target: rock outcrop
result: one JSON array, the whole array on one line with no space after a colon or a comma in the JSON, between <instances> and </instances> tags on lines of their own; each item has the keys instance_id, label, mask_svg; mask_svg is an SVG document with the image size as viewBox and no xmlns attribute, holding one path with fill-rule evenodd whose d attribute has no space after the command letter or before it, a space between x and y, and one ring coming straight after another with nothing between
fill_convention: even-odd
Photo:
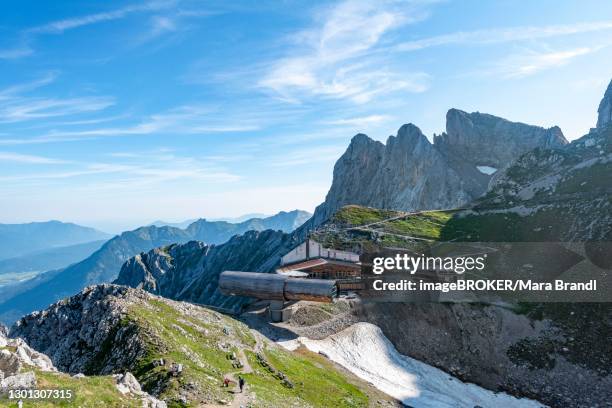
<instances>
[{"instance_id":1,"label":"rock outcrop","mask_svg":"<svg viewBox=\"0 0 612 408\"><path fill-rule=\"evenodd\" d=\"M36 375L33 370L38 369L42 371L56 371L51 361L47 356L32 349L21 339L17 339L7 338L6 327L0 327L0 391L5 392L11 389L27 389L35 387L37 383Z\"/></svg>"},{"instance_id":2,"label":"rock outcrop","mask_svg":"<svg viewBox=\"0 0 612 408\"><path fill-rule=\"evenodd\" d=\"M143 391L140 384L133 374L129 372L122 374L114 374L113 377L116 381L116 387L119 392L124 395L130 395L142 397L143 408L166 408L167 406L166 402L158 399Z\"/></svg>"},{"instance_id":3,"label":"rock outcrop","mask_svg":"<svg viewBox=\"0 0 612 408\"><path fill-rule=\"evenodd\" d=\"M91 387L91 379L80 373L70 377L58 371L48 356L33 349L21 337L13 338L8 337L5 328L1 326L0 333L0 392L5 392L12 389L34 389L41 384L38 377L43 377L41 382L48 388L65 388L74 387L72 392L80 394L72 402L79 406L96 406L100 404L97 393L100 389ZM141 390L139 383L131 373L127 372L123 374L117 374L115 378L116 384L116 393L111 389L104 389L104 381L99 379L92 381L106 393L107 403L113 402L108 406L126 406L123 404L140 402L143 408L166 408L167 404Z\"/></svg>"},{"instance_id":4,"label":"rock outcrop","mask_svg":"<svg viewBox=\"0 0 612 408\"><path fill-rule=\"evenodd\" d=\"M597 128L603 128L607 126L612 123L612 81L611 81L599 106L598 111L598 115Z\"/></svg>"},{"instance_id":5,"label":"rock outcrop","mask_svg":"<svg viewBox=\"0 0 612 408\"><path fill-rule=\"evenodd\" d=\"M335 164L332 185L323 204L319 205L306 228L313 228L325 221L337 210L343 206L353 204L378 208L408 211L427 209L437 209L461 207L482 195L486 190L493 173L502 169L522 154L537 147L559 147L567 143L560 129L555 127L549 129L513 122L491 115L465 112L451 108L447 115L447 132L434 137L434 144L430 143L417 126L410 124L402 126L396 136L389 137L385 145L362 134L356 135L345 152Z\"/></svg>"},{"instance_id":6,"label":"rock outcrop","mask_svg":"<svg viewBox=\"0 0 612 408\"><path fill-rule=\"evenodd\" d=\"M34 348L46 354L60 370L72 374L101 375L114 373L128 366L131 361L145 353L146 346L134 331L120 325L121 319L127 312L128 301L126 299L128 292L126 288L110 285L88 287L76 295L53 304L46 310L33 313L21 319L11 328L10 336L23 338ZM120 352L108 356L109 338L120 346ZM132 294L132 302L140 294Z\"/></svg>"},{"instance_id":7,"label":"rock outcrop","mask_svg":"<svg viewBox=\"0 0 612 408\"><path fill-rule=\"evenodd\" d=\"M35 387L37 383L36 375L33 370L36 369L51 372L57 371L49 357L30 348L23 339L19 338L15 339L7 337L5 329L0 330L0 391L5 391L9 389L26 389Z\"/></svg>"}]
</instances>

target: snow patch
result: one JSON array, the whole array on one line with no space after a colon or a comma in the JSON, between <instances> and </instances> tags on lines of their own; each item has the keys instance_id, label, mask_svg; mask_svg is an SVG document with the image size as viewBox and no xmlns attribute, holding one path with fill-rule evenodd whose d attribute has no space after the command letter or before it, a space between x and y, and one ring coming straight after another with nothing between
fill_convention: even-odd
<instances>
[{"instance_id":1,"label":"snow patch","mask_svg":"<svg viewBox=\"0 0 612 408\"><path fill-rule=\"evenodd\" d=\"M377 326L367 323L358 323L323 340L313 340L301 337L297 339L279 343L293 350L298 343L317 353L324 353L328 358L344 367L362 379L371 383L378 389L410 406L419 408L470 407L477 406L519 408L544 406L536 401L525 399L519 399L504 393L495 393L473 384L465 383L436 368L409 357L400 354Z\"/></svg>"},{"instance_id":2,"label":"snow patch","mask_svg":"<svg viewBox=\"0 0 612 408\"><path fill-rule=\"evenodd\" d=\"M302 344L300 341L300 339L296 338L297 339L285 340L277 340L276 343L286 349L290 351L293 351L299 348Z\"/></svg>"},{"instance_id":3,"label":"snow patch","mask_svg":"<svg viewBox=\"0 0 612 408\"><path fill-rule=\"evenodd\" d=\"M487 166L476 166L477 169L482 173L487 175L491 175L495 173L498 169L493 167Z\"/></svg>"}]
</instances>

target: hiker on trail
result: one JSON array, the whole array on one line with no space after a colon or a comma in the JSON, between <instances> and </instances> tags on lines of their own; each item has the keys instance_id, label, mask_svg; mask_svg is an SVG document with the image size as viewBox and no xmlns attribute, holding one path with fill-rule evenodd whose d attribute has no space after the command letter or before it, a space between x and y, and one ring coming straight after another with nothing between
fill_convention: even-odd
<instances>
[{"instance_id":1,"label":"hiker on trail","mask_svg":"<svg viewBox=\"0 0 612 408\"><path fill-rule=\"evenodd\" d=\"M230 382L229 378L225 377L224 376L223 385L224 387L228 387Z\"/></svg>"},{"instance_id":2,"label":"hiker on trail","mask_svg":"<svg viewBox=\"0 0 612 408\"><path fill-rule=\"evenodd\" d=\"M240 392L242 393L244 385L245 385L245 381L240 375L239 377L239 384Z\"/></svg>"}]
</instances>

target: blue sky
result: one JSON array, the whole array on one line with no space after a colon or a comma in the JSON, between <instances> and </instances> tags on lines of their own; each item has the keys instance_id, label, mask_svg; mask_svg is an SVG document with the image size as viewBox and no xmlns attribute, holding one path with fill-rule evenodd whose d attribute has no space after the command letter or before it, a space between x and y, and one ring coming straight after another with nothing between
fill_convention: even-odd
<instances>
[{"instance_id":1,"label":"blue sky","mask_svg":"<svg viewBox=\"0 0 612 408\"><path fill-rule=\"evenodd\" d=\"M351 1L329 2L291 1L92 1L4 1L0 25L0 223L55 219L78 222L114 231L159 219L179 220L197 217L222 217L254 212L269 213L296 208L311 210L322 201L331 182L333 165L355 133L362 132L382 141L404 123L413 122L429 137L444 130L447 108L486 112L514 120L548 127L559 124L569 140L583 135L596 121L596 108L612 73L612 1Z\"/></svg>"}]
</instances>

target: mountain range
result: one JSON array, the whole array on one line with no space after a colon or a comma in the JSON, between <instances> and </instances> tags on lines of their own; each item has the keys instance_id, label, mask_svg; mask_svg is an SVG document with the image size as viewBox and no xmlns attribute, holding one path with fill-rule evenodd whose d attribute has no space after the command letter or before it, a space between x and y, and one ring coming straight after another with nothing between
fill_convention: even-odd
<instances>
[{"instance_id":1,"label":"mountain range","mask_svg":"<svg viewBox=\"0 0 612 408\"><path fill-rule=\"evenodd\" d=\"M211 222L203 219L196 221L184 229L165 226L161 227L152 226L142 227L132 231L125 232L109 240L90 256L81 261L64 268L43 273L30 280L14 285L7 286L0 290L0 320L8 322L14 321L20 316L33 310L41 309L61 298L72 295L88 285L113 281L117 276L123 263L131 257L158 247L195 240L218 245L236 235L242 234L250 230L278 229L290 232L310 215L306 211L296 210L290 212L281 212L265 219L253 219L237 224L220 221Z\"/></svg>"},{"instance_id":2,"label":"mountain range","mask_svg":"<svg viewBox=\"0 0 612 408\"><path fill-rule=\"evenodd\" d=\"M257 218L261 219L270 217L270 215L259 213L250 213L235 217L211 218L207 218L208 221L223 221L235 224L243 222L252 219ZM185 228L199 219L190 219L185 221L177 222L168 222L161 220L157 220L150 224L158 227L165 226L170 226L184 229Z\"/></svg>"}]
</instances>

